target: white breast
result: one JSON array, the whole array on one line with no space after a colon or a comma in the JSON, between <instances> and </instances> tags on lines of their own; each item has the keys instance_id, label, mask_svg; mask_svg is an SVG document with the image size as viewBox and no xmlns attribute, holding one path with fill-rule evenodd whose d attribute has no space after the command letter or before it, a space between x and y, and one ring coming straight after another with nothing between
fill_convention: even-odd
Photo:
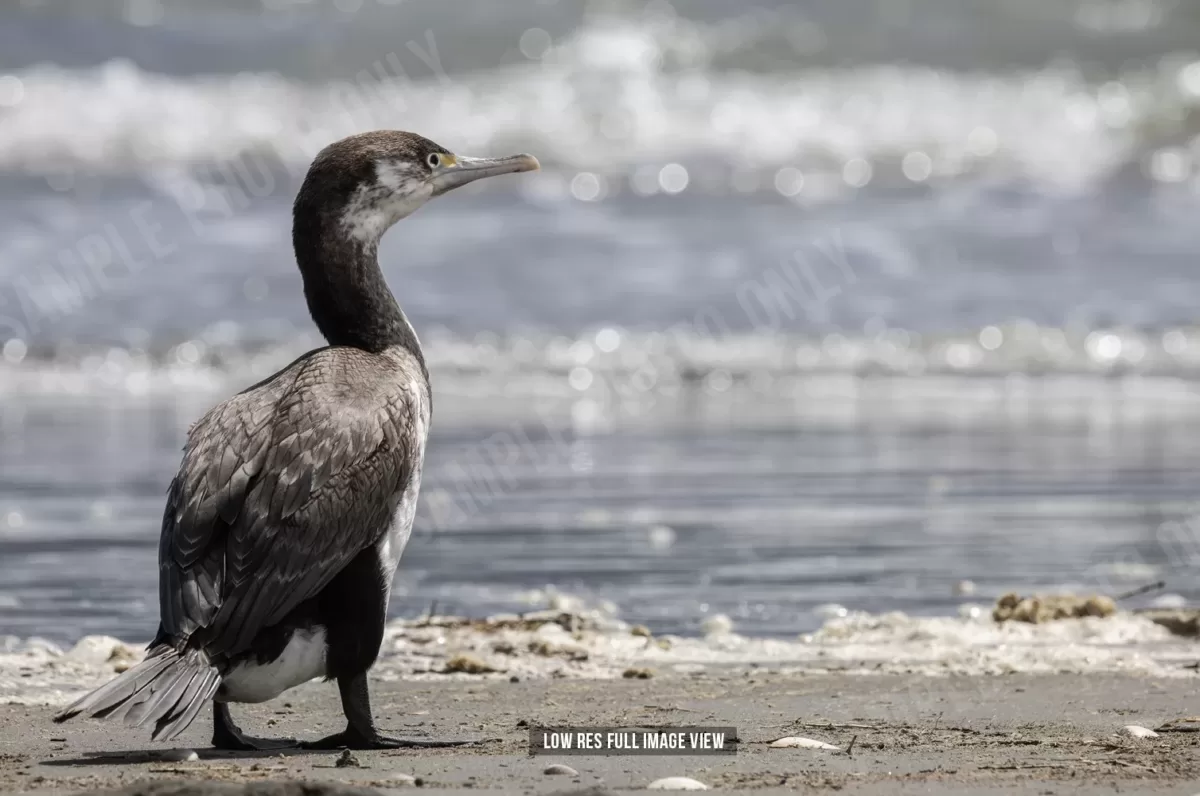
<instances>
[{"instance_id":1,"label":"white breast","mask_svg":"<svg viewBox=\"0 0 1200 796\"><path fill-rule=\"evenodd\" d=\"M399 562L410 536L415 514L419 489L420 475L419 471L414 473L413 479L403 495L394 513L386 533L379 543L379 555L384 578L389 584L393 578Z\"/></svg>"},{"instance_id":2,"label":"white breast","mask_svg":"<svg viewBox=\"0 0 1200 796\"><path fill-rule=\"evenodd\" d=\"M224 702L259 703L275 698L286 690L326 674L326 635L323 628L317 628L313 631L296 631L278 658L265 664L250 661L239 664L223 677L217 699Z\"/></svg>"},{"instance_id":3,"label":"white breast","mask_svg":"<svg viewBox=\"0 0 1200 796\"><path fill-rule=\"evenodd\" d=\"M429 408L424 399L424 392L414 385L415 400L413 404L417 407L416 434L419 444L418 453L411 478L397 505L386 533L379 543L378 550L383 577L388 584L389 593L399 561L410 537L415 517L421 482L424 454L429 418Z\"/></svg>"}]
</instances>

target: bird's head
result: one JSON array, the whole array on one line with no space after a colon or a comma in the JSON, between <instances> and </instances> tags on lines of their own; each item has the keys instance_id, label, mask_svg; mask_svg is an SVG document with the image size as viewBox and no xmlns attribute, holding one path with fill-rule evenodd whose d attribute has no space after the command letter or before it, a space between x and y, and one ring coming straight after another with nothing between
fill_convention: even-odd
<instances>
[{"instance_id":1,"label":"bird's head","mask_svg":"<svg viewBox=\"0 0 1200 796\"><path fill-rule=\"evenodd\" d=\"M351 136L329 145L318 154L310 168L296 201L298 213L302 206L335 215L347 235L362 242L377 241L391 225L412 213L432 198L479 179L504 174L537 170L540 164L532 155L522 154L497 158L478 158L461 156L419 135L400 131L377 131Z\"/></svg>"}]
</instances>

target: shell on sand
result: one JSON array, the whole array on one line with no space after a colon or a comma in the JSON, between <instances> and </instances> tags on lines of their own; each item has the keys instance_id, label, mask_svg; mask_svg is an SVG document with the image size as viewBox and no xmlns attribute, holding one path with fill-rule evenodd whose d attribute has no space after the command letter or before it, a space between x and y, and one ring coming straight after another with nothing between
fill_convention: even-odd
<instances>
[{"instance_id":1,"label":"shell on sand","mask_svg":"<svg viewBox=\"0 0 1200 796\"><path fill-rule=\"evenodd\" d=\"M171 762L196 762L200 759L197 753L191 749L182 748L163 751L159 756L160 760Z\"/></svg>"},{"instance_id":2,"label":"shell on sand","mask_svg":"<svg viewBox=\"0 0 1200 796\"><path fill-rule=\"evenodd\" d=\"M775 740L768 745L773 748L803 748L836 751L840 751L839 747L814 739L796 736L790 736Z\"/></svg>"},{"instance_id":3,"label":"shell on sand","mask_svg":"<svg viewBox=\"0 0 1200 796\"><path fill-rule=\"evenodd\" d=\"M692 778L676 776L663 778L654 781L646 787L650 790L683 790L692 791L709 790L708 786Z\"/></svg>"}]
</instances>

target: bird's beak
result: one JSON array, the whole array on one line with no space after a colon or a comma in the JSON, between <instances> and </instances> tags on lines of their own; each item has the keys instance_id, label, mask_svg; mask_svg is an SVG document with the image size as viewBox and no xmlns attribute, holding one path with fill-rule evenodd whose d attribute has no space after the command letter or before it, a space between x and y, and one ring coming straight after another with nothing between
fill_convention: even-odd
<instances>
[{"instance_id":1,"label":"bird's beak","mask_svg":"<svg viewBox=\"0 0 1200 796\"><path fill-rule=\"evenodd\" d=\"M434 189L434 195L440 195L471 182L485 178L505 174L538 170L541 166L534 156L527 154L517 154L512 156L497 158L476 158L461 156L455 156L434 169L429 179Z\"/></svg>"}]
</instances>

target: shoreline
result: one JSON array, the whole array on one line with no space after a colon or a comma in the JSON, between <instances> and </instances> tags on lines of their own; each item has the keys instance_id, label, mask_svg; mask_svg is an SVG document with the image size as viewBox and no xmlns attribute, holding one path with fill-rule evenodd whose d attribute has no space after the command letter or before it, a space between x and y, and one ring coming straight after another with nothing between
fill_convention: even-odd
<instances>
[{"instance_id":1,"label":"shoreline","mask_svg":"<svg viewBox=\"0 0 1200 796\"><path fill-rule=\"evenodd\" d=\"M268 780L301 780L412 791L419 777L422 789L438 793L564 793L597 786L597 793L641 790L659 777L686 776L727 792L824 792L861 795L908 794L1081 794L1117 784L1125 794L1185 794L1182 786L1200 779L1194 732L1165 730L1197 727L1172 723L1198 712L1193 681L1113 674L1055 674L932 678L919 675L853 675L714 668L703 672L638 679L465 680L374 682L376 709L384 729L409 737L480 738L484 742L468 748L356 752L360 766L338 767L334 752L220 753L207 749L209 723L203 718L172 744L149 742L147 732L91 719L54 726L51 706L0 705L0 792L73 793L162 780L201 779L232 783ZM689 756L647 755L529 755L529 726L641 726L650 725L736 727L742 742L736 755ZM268 704L234 706L235 717L249 732L275 737L312 738L342 728L335 686L311 682ZM769 741L788 736L807 737L839 749L770 748ZM1122 734L1125 725L1166 728L1156 738L1138 739ZM165 751L194 749L200 760L185 763L163 759ZM578 775L543 774L554 763L571 767Z\"/></svg>"},{"instance_id":2,"label":"shoreline","mask_svg":"<svg viewBox=\"0 0 1200 796\"><path fill-rule=\"evenodd\" d=\"M298 780L405 789L417 783L434 792L566 793L597 785L596 794L640 790L661 777L686 776L725 791L785 792L797 789L868 795L1011 793L1089 794L1100 784L1120 783L1122 793L1189 794L1183 783L1200 781L1200 758L1195 753L1200 723L1183 722L1200 713L1194 635L1179 634L1141 614L1126 612L1042 622L995 621L986 613L955 617L853 614L829 619L819 631L792 640L743 637L716 621L705 638L657 637L600 609L576 606L482 619L436 616L390 623L372 680L377 715L384 730L408 737L479 738L484 742L468 748L354 753L362 767L337 767L334 752L232 754L209 751L207 715L171 744L151 744L148 732L92 719L52 725L55 709L140 659L142 650L110 637L87 637L68 651L34 640L0 646L0 791L68 794L164 779L201 779L227 783ZM735 727L741 742L735 756L591 755L529 755L530 727ZM235 719L251 734L314 739L343 727L335 686L312 681L267 704L234 706ZM770 748L771 740L800 736L837 748ZM1162 730L1156 738L1131 737L1126 725ZM570 767L577 775L543 774L555 762Z\"/></svg>"},{"instance_id":3,"label":"shoreline","mask_svg":"<svg viewBox=\"0 0 1200 796\"><path fill-rule=\"evenodd\" d=\"M621 621L611 607L591 607L570 598L551 609L479 618L437 616L389 621L372 676L382 682L414 681L601 680L702 675L706 670L868 676L915 674L931 678L1024 674L1114 674L1184 680L1197 678L1197 612L1193 609L1134 612L1115 610L1109 600L1106 614L999 621L978 606L955 617L916 617L897 612L882 614L843 612L826 620L819 630L790 639L739 635L727 617L712 616L702 637L654 636L646 627ZM0 704L62 706L142 660L146 648L108 636L86 636L68 650L42 639L0 638ZM1053 600L1090 605L1070 596L1021 601L1020 608L1035 607L1052 617Z\"/></svg>"}]
</instances>

